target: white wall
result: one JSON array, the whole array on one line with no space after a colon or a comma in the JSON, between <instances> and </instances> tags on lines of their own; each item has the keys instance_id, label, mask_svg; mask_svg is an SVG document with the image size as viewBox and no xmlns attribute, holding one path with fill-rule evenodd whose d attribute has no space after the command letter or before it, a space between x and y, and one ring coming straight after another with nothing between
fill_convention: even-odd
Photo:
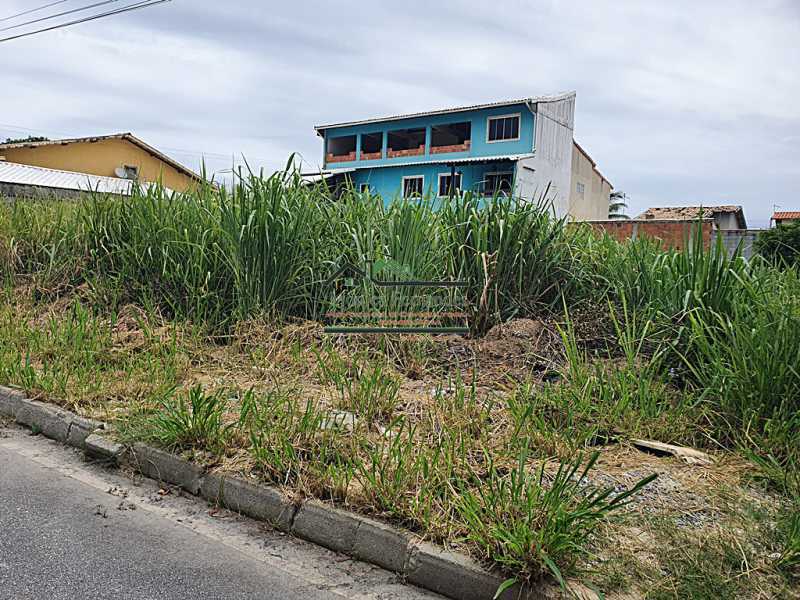
<instances>
[{"instance_id":1,"label":"white wall","mask_svg":"<svg viewBox=\"0 0 800 600\"><path fill-rule=\"evenodd\" d=\"M552 201L555 214L560 217L568 214L571 185L571 174L575 100L575 93L553 101L541 101L536 104L535 144L534 157L518 161L516 189L516 194L525 199L538 200L550 184L549 197Z\"/></svg>"}]
</instances>

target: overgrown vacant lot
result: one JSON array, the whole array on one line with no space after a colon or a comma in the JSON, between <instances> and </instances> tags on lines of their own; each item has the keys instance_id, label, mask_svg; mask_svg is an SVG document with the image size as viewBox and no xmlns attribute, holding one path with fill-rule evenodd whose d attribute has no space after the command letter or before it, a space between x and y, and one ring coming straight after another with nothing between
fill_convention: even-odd
<instances>
[{"instance_id":1,"label":"overgrown vacant lot","mask_svg":"<svg viewBox=\"0 0 800 600\"><path fill-rule=\"evenodd\" d=\"M156 191L129 199L87 198L79 203L16 202L2 208L0 252L6 283L0 318L0 381L109 422L122 440L147 439L216 469L235 472L385 519L499 567L511 578L573 577L609 595L657 598L796 597L800 540L800 493L798 478L800 415L800 281L796 270L728 257L716 248L667 253L644 241L624 246L554 220L538 207L499 199L484 206L468 196L435 211L426 202L400 203L387 208L354 192L333 203L323 190L304 186L289 174L244 181L232 194L207 189L171 199ZM322 284L342 258L354 262L393 260L417 278L468 280L471 336L326 336L316 319L330 301ZM691 447L709 454L710 464L644 451L640 438Z\"/></svg>"}]
</instances>

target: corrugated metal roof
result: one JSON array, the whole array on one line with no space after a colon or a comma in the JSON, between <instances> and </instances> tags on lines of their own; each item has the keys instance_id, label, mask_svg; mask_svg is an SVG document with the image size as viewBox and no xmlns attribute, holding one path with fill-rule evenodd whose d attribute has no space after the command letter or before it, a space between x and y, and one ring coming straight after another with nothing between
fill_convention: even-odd
<instances>
[{"instance_id":1,"label":"corrugated metal roof","mask_svg":"<svg viewBox=\"0 0 800 600\"><path fill-rule=\"evenodd\" d=\"M792 219L800 219L800 211L779 211L773 213L772 218L773 220Z\"/></svg>"},{"instance_id":2,"label":"corrugated metal roof","mask_svg":"<svg viewBox=\"0 0 800 600\"><path fill-rule=\"evenodd\" d=\"M0 183L4 183L37 187L80 191L130 195L133 182L129 180L46 168L15 163L0 160ZM141 184L144 188L149 184Z\"/></svg>"},{"instance_id":3,"label":"corrugated metal roof","mask_svg":"<svg viewBox=\"0 0 800 600\"><path fill-rule=\"evenodd\" d=\"M443 165L473 163L483 163L505 161L514 161L535 156L534 152L523 154L501 155L481 157L472 157L458 158L446 160L425 160L406 162L395 164L378 164L374 165L364 164L354 168L330 169L322 172L325 174L341 174L351 172L359 169L370 169L399 167L423 165Z\"/></svg>"},{"instance_id":4,"label":"corrugated metal roof","mask_svg":"<svg viewBox=\"0 0 800 600\"><path fill-rule=\"evenodd\" d=\"M576 91L571 91L552 95L534 96L526 98L500 101L482 104L449 108L377 118L315 126L314 130L318 133L327 129L338 127L360 125L405 119L425 116L429 116L499 107L520 104L536 104L544 102L556 102L576 95Z\"/></svg>"},{"instance_id":5,"label":"corrugated metal roof","mask_svg":"<svg viewBox=\"0 0 800 600\"><path fill-rule=\"evenodd\" d=\"M180 172L197 181L201 180L200 175L153 147L146 143L129 132L105 135L40 141L36 142L24 141L4 144L0 143L0 151L5 149L24 148L33 148L41 146L60 145L66 145L74 143L91 143L111 139L118 139L127 141L142 149L149 154L168 164Z\"/></svg>"}]
</instances>

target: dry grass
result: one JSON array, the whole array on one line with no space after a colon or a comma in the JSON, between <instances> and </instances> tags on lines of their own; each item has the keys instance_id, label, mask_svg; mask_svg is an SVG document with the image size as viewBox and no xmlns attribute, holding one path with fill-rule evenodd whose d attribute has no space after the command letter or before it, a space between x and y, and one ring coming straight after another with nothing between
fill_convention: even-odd
<instances>
[{"instance_id":1,"label":"dry grass","mask_svg":"<svg viewBox=\"0 0 800 600\"><path fill-rule=\"evenodd\" d=\"M554 324L522 319L491 331L485 339L355 336L325 337L317 323L297 322L277 327L266 319L241 322L229 337L208 338L187 324L176 324L129 305L113 317L81 314L80 294L45 303L33 302L24 290L9 294L2 310L3 380L33 390L39 397L121 425L154 413L166 397L200 384L207 393L220 393L225 401L224 421L233 427L240 421L245 390L311 400L318 413L354 408L353 395L374 392L340 387L341 380L362 382L376 365L382 365L381 378L397 382L396 398L391 390L375 392L390 396L388 406L367 418L362 411L354 427L318 432L297 446L302 458L277 480L266 472L247 435L237 432L226 438L223 451L193 448L192 457L213 469L280 483L292 494L315 496L402 524L434 539L484 558L474 545L464 542L465 527L454 518L455 507L442 502L439 476L486 478L489 474L488 456L497 470L513 470L521 436L530 444L530 470L544 461L546 474L556 471L559 459L574 456L576 438L571 430L556 431L554 427L531 428L523 437L507 399L523 388L544 391L555 372L565 375L564 350ZM637 495L622 515L602 525L589 555L578 562L578 574L615 597L700 597L715 586L747 598L793 597L786 579L777 574L769 557L779 550L771 529L783 502L779 495L759 489L750 481L753 465L734 453L714 450L715 464L703 467L644 453L625 443L626 431L620 431L618 441L594 446L601 454L588 482L621 491L654 472L660 477ZM381 459L391 464L391 441L407 437L410 426L416 428L409 455L450 463L449 471L432 471L429 481L411 480L395 499L389 487L378 493L353 465L371 460L364 447L382 449ZM28 369L9 369L15 351L22 352ZM704 573L697 564L709 559L722 566ZM81 338L81 349L67 342L69 335ZM739 551L739 564L725 552ZM419 497L404 496L417 486ZM703 543L707 539L719 540L715 547ZM321 466L320 455L334 461ZM441 441L461 443L460 450Z\"/></svg>"}]
</instances>

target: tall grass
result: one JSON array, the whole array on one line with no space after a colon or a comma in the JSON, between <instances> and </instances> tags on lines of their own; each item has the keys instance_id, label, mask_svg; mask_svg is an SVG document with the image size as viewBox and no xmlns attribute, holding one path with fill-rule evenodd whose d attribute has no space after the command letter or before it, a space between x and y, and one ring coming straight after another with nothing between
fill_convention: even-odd
<instances>
[{"instance_id":1,"label":"tall grass","mask_svg":"<svg viewBox=\"0 0 800 600\"><path fill-rule=\"evenodd\" d=\"M51 287L85 281L112 290L116 302L132 302L214 330L227 329L240 320L263 314L279 319L315 318L328 308L332 293L324 283L340 263L391 265L380 277L467 280L466 298L472 332L478 336L496 323L512 318L548 315L582 305L610 318L606 337L618 340L615 351L629 357L624 376L615 377L590 365L572 369L572 378L582 381L600 397L617 397L651 416L671 408L668 399L676 394L699 399L714 417L714 434L721 443L738 443L755 433L786 445L798 427L799 358L798 270L781 271L759 261L728 256L720 242L707 247L699 236L684 250L665 250L647 239L621 245L607 238L598 240L552 216L546 204L526 203L513 198L479 199L467 193L437 208L430 201L401 201L387 205L349 190L334 199L325 187L306 185L291 167L268 177L242 175L230 190L204 185L187 194L171 194L154 185L125 199L94 196L80 202L17 202L0 207L0 264L8 280L33 276ZM405 307L403 293L390 290L369 298L391 306ZM630 375L647 364L646 386L631 386ZM391 413L388 406L377 412L387 419ZM630 358L631 343L642 360Z\"/></svg>"},{"instance_id":2,"label":"tall grass","mask_svg":"<svg viewBox=\"0 0 800 600\"><path fill-rule=\"evenodd\" d=\"M15 276L35 276L46 286L74 282L82 265L85 253L83 232L80 221L80 204L76 202L43 199L39 200L11 200L0 209L0 275L12 280Z\"/></svg>"},{"instance_id":3,"label":"tall grass","mask_svg":"<svg viewBox=\"0 0 800 600\"><path fill-rule=\"evenodd\" d=\"M473 312L472 329L478 332L485 331L491 324L517 316L529 315L541 310L558 306L563 296L572 297L582 281L582 271L573 239L575 233L565 229L563 221L552 217L547 205L500 197L487 202L470 195L465 195L445 205L441 211L442 231L446 241L448 270L452 277L470 282L468 302Z\"/></svg>"}]
</instances>

